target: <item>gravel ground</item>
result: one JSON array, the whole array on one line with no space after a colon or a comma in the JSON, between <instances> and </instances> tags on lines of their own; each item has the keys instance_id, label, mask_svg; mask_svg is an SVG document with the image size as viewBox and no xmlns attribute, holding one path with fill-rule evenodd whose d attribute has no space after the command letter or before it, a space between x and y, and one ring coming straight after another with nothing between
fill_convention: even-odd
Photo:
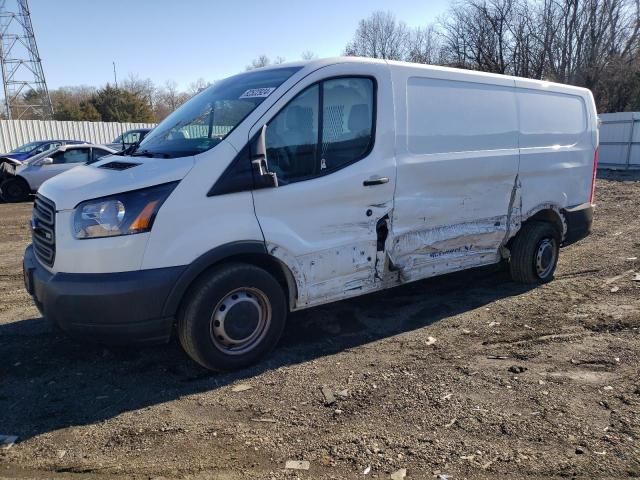
<instances>
[{"instance_id":1,"label":"gravel ground","mask_svg":"<svg viewBox=\"0 0 640 480\"><path fill-rule=\"evenodd\" d=\"M271 479L388 478L399 469L406 469L408 478L617 478L640 477L640 281L632 280L640 268L640 173L611 173L599 175L594 232L589 238L562 251L555 281L535 289L511 283L504 273L486 269L445 276L293 314L277 352L256 367L234 374L212 374L193 364L174 341L160 347L112 349L76 342L52 330L40 317L23 289L20 259L30 237L26 224L32 206L0 204L0 434L19 436L16 445L0 452L0 478L106 478ZM309 471L284 469L286 460L308 460ZM322 386L336 398L329 404L324 398Z\"/></svg>"}]
</instances>

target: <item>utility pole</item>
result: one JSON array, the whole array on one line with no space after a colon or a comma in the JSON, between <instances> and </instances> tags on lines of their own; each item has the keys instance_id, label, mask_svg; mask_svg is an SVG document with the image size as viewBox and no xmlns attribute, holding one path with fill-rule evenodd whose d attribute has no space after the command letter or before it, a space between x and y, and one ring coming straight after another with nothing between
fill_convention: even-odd
<instances>
[{"instance_id":1,"label":"utility pole","mask_svg":"<svg viewBox=\"0 0 640 480\"><path fill-rule=\"evenodd\" d=\"M51 119L54 113L41 62L39 55L27 0L0 0L0 67L3 83L5 112L8 119L34 118L41 119Z\"/></svg>"},{"instance_id":2,"label":"utility pole","mask_svg":"<svg viewBox=\"0 0 640 480\"><path fill-rule=\"evenodd\" d=\"M114 82L116 90L118 87L117 80L116 65L114 60L113 63L113 68Z\"/></svg>"}]
</instances>

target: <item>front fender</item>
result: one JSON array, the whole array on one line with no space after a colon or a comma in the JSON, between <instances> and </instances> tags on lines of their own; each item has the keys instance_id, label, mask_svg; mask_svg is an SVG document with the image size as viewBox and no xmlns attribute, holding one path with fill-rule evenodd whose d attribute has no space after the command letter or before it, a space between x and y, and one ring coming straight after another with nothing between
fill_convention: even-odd
<instances>
[{"instance_id":1,"label":"front fender","mask_svg":"<svg viewBox=\"0 0 640 480\"><path fill-rule=\"evenodd\" d=\"M203 254L187 266L176 282L164 305L163 312L163 316L174 316L178 310L181 302L188 289L197 278L205 271L212 266L228 258L241 255L252 254L266 254L266 249L263 242L254 240L248 240L246 241L237 241L221 245Z\"/></svg>"}]
</instances>

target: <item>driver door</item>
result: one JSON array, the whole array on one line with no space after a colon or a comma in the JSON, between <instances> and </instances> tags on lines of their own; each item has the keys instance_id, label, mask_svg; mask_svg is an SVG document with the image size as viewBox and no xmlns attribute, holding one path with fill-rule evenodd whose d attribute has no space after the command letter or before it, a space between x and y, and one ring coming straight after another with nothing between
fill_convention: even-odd
<instances>
[{"instance_id":1,"label":"driver door","mask_svg":"<svg viewBox=\"0 0 640 480\"><path fill-rule=\"evenodd\" d=\"M379 272L385 262L378 262L380 225L386 225L392 209L396 167L392 139L393 113L389 74L385 66L349 64L325 67L305 78L304 83L281 98L266 115L266 158L269 170L277 174L279 186L254 190L255 211L266 241L268 251L289 266L296 279L298 294L297 308L357 295L380 287ZM251 138L265 123L261 121L252 128Z\"/></svg>"}]
</instances>

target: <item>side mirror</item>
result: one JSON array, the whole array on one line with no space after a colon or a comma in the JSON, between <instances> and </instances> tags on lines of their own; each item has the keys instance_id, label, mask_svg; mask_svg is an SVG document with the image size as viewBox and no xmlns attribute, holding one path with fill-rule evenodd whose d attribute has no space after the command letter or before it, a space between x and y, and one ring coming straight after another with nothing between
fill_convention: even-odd
<instances>
[{"instance_id":1,"label":"side mirror","mask_svg":"<svg viewBox=\"0 0 640 480\"><path fill-rule=\"evenodd\" d=\"M251 145L251 162L255 172L257 173L257 187L259 188L278 187L278 181L276 173L268 171L268 166L266 152L266 135L267 125L265 124L261 128L259 133Z\"/></svg>"},{"instance_id":2,"label":"side mirror","mask_svg":"<svg viewBox=\"0 0 640 480\"><path fill-rule=\"evenodd\" d=\"M46 157L40 161L40 165L52 165L54 162L52 158L48 157Z\"/></svg>"}]
</instances>

